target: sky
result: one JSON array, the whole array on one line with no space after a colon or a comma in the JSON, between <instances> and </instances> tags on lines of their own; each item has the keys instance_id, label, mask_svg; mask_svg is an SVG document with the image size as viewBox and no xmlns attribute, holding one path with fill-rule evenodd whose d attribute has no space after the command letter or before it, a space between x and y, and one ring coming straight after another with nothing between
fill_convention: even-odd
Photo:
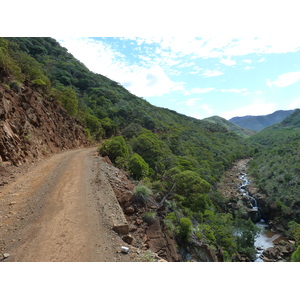
<instances>
[{"instance_id":1,"label":"sky","mask_svg":"<svg viewBox=\"0 0 300 300\"><path fill-rule=\"evenodd\" d=\"M253 36L233 36L163 37L158 36L136 37L57 37L58 42L91 70L118 82L134 94L143 98L155 106L164 107L192 117L200 119L216 115L228 119L236 116L255 115L265 115L281 109L286 110L300 107L300 34L292 36L283 35Z\"/></svg>"}]
</instances>

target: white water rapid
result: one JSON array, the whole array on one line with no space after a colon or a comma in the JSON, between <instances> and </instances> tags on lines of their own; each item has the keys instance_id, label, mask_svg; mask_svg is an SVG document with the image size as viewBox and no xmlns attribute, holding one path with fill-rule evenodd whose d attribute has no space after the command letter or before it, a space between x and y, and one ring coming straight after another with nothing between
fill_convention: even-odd
<instances>
[{"instance_id":1,"label":"white water rapid","mask_svg":"<svg viewBox=\"0 0 300 300\"><path fill-rule=\"evenodd\" d=\"M241 172L239 177L243 182L239 187L239 189L243 196L244 197L249 200L250 205L251 203L251 208L253 212L257 211L257 220L256 225L260 230L259 234L258 235L255 239L255 241L254 245L257 251L256 256L255 262L264 262L261 258L261 253L262 255L263 251L269 248L274 246L274 243L273 243L276 239L280 237L280 234L276 234L267 229L268 226L262 218L261 220L258 204L256 199L249 194L247 187L250 183L250 182L247 177L247 174L243 172L242 174Z\"/></svg>"}]
</instances>

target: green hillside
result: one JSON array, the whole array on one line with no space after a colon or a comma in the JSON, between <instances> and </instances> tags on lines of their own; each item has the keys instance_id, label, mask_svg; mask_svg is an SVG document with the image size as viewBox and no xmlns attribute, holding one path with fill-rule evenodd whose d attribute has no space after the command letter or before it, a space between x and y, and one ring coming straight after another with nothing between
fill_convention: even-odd
<instances>
[{"instance_id":1,"label":"green hillside","mask_svg":"<svg viewBox=\"0 0 300 300\"><path fill-rule=\"evenodd\" d=\"M218 116L213 116L211 117L203 119L206 121L220 125L227 129L229 131L231 131L243 137L245 137L250 136L254 134L254 131L244 128L229 121L228 121L225 119Z\"/></svg>"},{"instance_id":2,"label":"green hillside","mask_svg":"<svg viewBox=\"0 0 300 300\"><path fill-rule=\"evenodd\" d=\"M54 40L50 38L9 38L3 40L11 42L8 48L12 57L20 64L27 58L35 62L32 67L42 74L35 74L34 70L30 71L35 75L25 79L32 80L49 95L65 106L71 114L81 119L91 136L98 140L121 134L130 144L142 132L149 130L176 156L190 156L197 161L196 167L202 170L203 175L213 183L217 180L219 172L230 166L235 159L244 155L247 150L244 141L222 125L190 118L170 110L156 107L144 100L132 94L119 84L101 75L91 72L80 62L70 54ZM202 166L197 166L203 161Z\"/></svg>"},{"instance_id":3,"label":"green hillside","mask_svg":"<svg viewBox=\"0 0 300 300\"><path fill-rule=\"evenodd\" d=\"M249 239L249 233L254 235L252 228L246 220L235 220L233 216L225 210L225 201L217 192L215 186L225 171L238 159L249 156L252 150L247 141L222 122L211 122L211 120L197 120L166 109L155 107L143 99L132 94L118 83L98 74L91 72L53 39L49 38L0 38L0 77L3 83L11 87L15 86L20 87L30 81L47 99L65 107L68 112L82 122L90 139L103 142L98 151L103 155L108 155L115 165L128 171L132 178L139 181L139 191L143 194L136 199L143 199L143 203L151 196L160 208L159 214L167 228L174 233L180 246L188 245L191 236L197 238L209 245L212 251L222 251L225 260L233 260L237 252L253 251L253 239ZM243 233L238 238L233 234L238 229L248 235L243 241Z\"/></svg>"},{"instance_id":4,"label":"green hillside","mask_svg":"<svg viewBox=\"0 0 300 300\"><path fill-rule=\"evenodd\" d=\"M281 122L263 130L249 139L254 143L258 143L258 150L251 165L251 173L256 178L256 182L260 189L268 195L269 200L276 210L276 214L277 222L281 222L287 229L287 222L293 220L300 223L300 151L300 111L298 108L294 113Z\"/></svg>"}]
</instances>

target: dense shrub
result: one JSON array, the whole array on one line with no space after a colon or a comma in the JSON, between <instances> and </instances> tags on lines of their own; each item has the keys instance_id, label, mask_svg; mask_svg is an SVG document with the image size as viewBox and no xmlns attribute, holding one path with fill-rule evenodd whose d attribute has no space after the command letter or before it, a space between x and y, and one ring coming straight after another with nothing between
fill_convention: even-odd
<instances>
[{"instance_id":1,"label":"dense shrub","mask_svg":"<svg viewBox=\"0 0 300 300\"><path fill-rule=\"evenodd\" d=\"M3 38L0 38L0 76L5 76L3 77L9 76L13 76L14 79L18 80L22 80L25 78L22 74L21 68L18 66L17 62L13 59L9 53L8 48L9 43Z\"/></svg>"},{"instance_id":2,"label":"dense shrub","mask_svg":"<svg viewBox=\"0 0 300 300\"><path fill-rule=\"evenodd\" d=\"M181 218L179 222L179 236L184 242L188 242L189 239L191 235L192 229L193 228L191 220L188 218L184 218L186 217L182 218Z\"/></svg>"},{"instance_id":3,"label":"dense shrub","mask_svg":"<svg viewBox=\"0 0 300 300\"><path fill-rule=\"evenodd\" d=\"M63 88L63 90L58 93L59 99L60 102L63 106L68 112L69 114L73 116L77 116L78 112L78 100L76 94L72 88L70 87L65 87L67 88Z\"/></svg>"},{"instance_id":4,"label":"dense shrub","mask_svg":"<svg viewBox=\"0 0 300 300\"><path fill-rule=\"evenodd\" d=\"M154 223L156 219L157 213L154 211L148 211L150 212L146 212L143 217L144 221L148 224L150 225Z\"/></svg>"},{"instance_id":5,"label":"dense shrub","mask_svg":"<svg viewBox=\"0 0 300 300\"><path fill-rule=\"evenodd\" d=\"M139 154L135 153L129 160L129 170L134 179L140 179L147 176L149 172L149 166Z\"/></svg>"},{"instance_id":6,"label":"dense shrub","mask_svg":"<svg viewBox=\"0 0 300 300\"><path fill-rule=\"evenodd\" d=\"M150 200L152 193L151 189L146 186L145 185L140 183L140 184L135 187L134 192L134 199L137 204L147 205Z\"/></svg>"},{"instance_id":7,"label":"dense shrub","mask_svg":"<svg viewBox=\"0 0 300 300\"><path fill-rule=\"evenodd\" d=\"M299 245L296 251L292 254L291 259L292 262L300 262L300 245Z\"/></svg>"},{"instance_id":8,"label":"dense shrub","mask_svg":"<svg viewBox=\"0 0 300 300\"><path fill-rule=\"evenodd\" d=\"M288 229L289 227L287 234L288 236L296 241L296 245L300 245L300 224L294 221L290 221L288 224Z\"/></svg>"},{"instance_id":9,"label":"dense shrub","mask_svg":"<svg viewBox=\"0 0 300 300\"><path fill-rule=\"evenodd\" d=\"M256 251L254 247L254 244L255 238L259 232L259 229L250 219L246 220L238 218L234 220L235 236L236 237L237 249L239 253L242 253L253 259L255 258L255 255Z\"/></svg>"},{"instance_id":10,"label":"dense shrub","mask_svg":"<svg viewBox=\"0 0 300 300\"><path fill-rule=\"evenodd\" d=\"M98 148L99 154L103 156L107 156L112 160L110 161L115 162L118 157L128 158L129 154L128 148L126 143L123 137L121 136L117 136L109 139L103 142L103 144Z\"/></svg>"}]
</instances>

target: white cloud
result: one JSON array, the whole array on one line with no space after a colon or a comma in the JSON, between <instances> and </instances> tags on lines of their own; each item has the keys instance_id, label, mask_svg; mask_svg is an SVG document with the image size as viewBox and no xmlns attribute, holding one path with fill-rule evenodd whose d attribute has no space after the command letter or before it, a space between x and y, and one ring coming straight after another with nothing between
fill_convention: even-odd
<instances>
[{"instance_id":1,"label":"white cloud","mask_svg":"<svg viewBox=\"0 0 300 300\"><path fill-rule=\"evenodd\" d=\"M300 108L300 99L295 99L297 100L293 100L289 105L287 109L291 110L289 109L295 109Z\"/></svg>"},{"instance_id":2,"label":"white cloud","mask_svg":"<svg viewBox=\"0 0 300 300\"><path fill-rule=\"evenodd\" d=\"M198 119L202 119L208 117L212 115L213 111L210 106L211 105L205 104L201 104L201 105L193 107L193 111L188 113L188 115L194 118Z\"/></svg>"},{"instance_id":3,"label":"white cloud","mask_svg":"<svg viewBox=\"0 0 300 300\"><path fill-rule=\"evenodd\" d=\"M206 104L203 104L199 106L201 109L205 111L206 115L211 115L213 112L213 110L212 110L210 105Z\"/></svg>"},{"instance_id":4,"label":"white cloud","mask_svg":"<svg viewBox=\"0 0 300 300\"><path fill-rule=\"evenodd\" d=\"M219 65L208 67L204 59L201 63L198 58L214 58L221 63L232 67L238 62L238 56L255 53L261 55L268 53L280 53L297 51L300 45L300 38L296 37L290 42L286 38L284 47L272 37L251 37L237 38L221 35L214 37L193 38L188 37L180 38L131 38L132 46L143 50L147 46L151 46L146 52L133 54L141 59L135 62L118 50L111 44L90 38L76 38L58 39L75 57L81 61L92 71L103 75L124 85L129 91L138 96L145 97L158 97L174 91L179 91L186 95L208 93L214 91L233 93L244 95L261 93L261 91L249 92L247 88L237 89L217 89L217 87L195 88L190 87L188 91L184 89L184 83L175 81L172 76L182 75L184 68L188 67L192 69L188 74L197 74L204 78L220 76L224 74ZM266 84L270 87L284 87L292 84L300 80L300 72L291 72L280 75L276 80L266 79ZM244 67L249 68L251 63L256 60L252 59L243 59ZM196 105L195 99L189 99L186 105L191 106ZM264 109L270 106L264 103L260 106ZM259 57L261 63L264 58ZM277 38L282 41L281 37Z\"/></svg>"},{"instance_id":5,"label":"white cloud","mask_svg":"<svg viewBox=\"0 0 300 300\"><path fill-rule=\"evenodd\" d=\"M277 79L273 81L269 80L271 79L266 79L266 83L271 89L273 86L280 87L285 87L293 84L300 80L300 71L296 71L298 72L290 72L279 75Z\"/></svg>"},{"instance_id":6,"label":"white cloud","mask_svg":"<svg viewBox=\"0 0 300 300\"><path fill-rule=\"evenodd\" d=\"M121 53L113 49L109 44L90 38L68 38L66 39L59 39L60 44L68 49L76 58L82 62L92 71L103 75L124 85L129 91L138 96L143 97L161 96L175 90L176 91L183 90L182 83L177 83L171 80L161 66L144 56L140 57L144 63L142 64L134 64L126 60L125 56ZM172 64L176 63L173 59ZM172 63L170 59L168 63Z\"/></svg>"},{"instance_id":7,"label":"white cloud","mask_svg":"<svg viewBox=\"0 0 300 300\"><path fill-rule=\"evenodd\" d=\"M214 77L219 76L224 74L223 72L216 70L206 70L206 72L205 70L203 74L202 72L202 76L205 77Z\"/></svg>"},{"instance_id":8,"label":"white cloud","mask_svg":"<svg viewBox=\"0 0 300 300\"><path fill-rule=\"evenodd\" d=\"M136 95L142 97L147 97L160 96L168 93L172 91L176 91L183 90L182 84L174 82L169 78L161 67L156 65L151 67L150 69L143 68L136 72L132 72L128 74L126 86L127 89Z\"/></svg>"},{"instance_id":9,"label":"white cloud","mask_svg":"<svg viewBox=\"0 0 300 300\"><path fill-rule=\"evenodd\" d=\"M201 101L203 99L199 98L190 98L192 99L188 99L188 100L177 103L176 105L181 105L192 106L196 105L197 101Z\"/></svg>"},{"instance_id":10,"label":"white cloud","mask_svg":"<svg viewBox=\"0 0 300 300\"><path fill-rule=\"evenodd\" d=\"M200 120L206 117L203 116L205 115L203 115L198 112L195 112L191 114L188 116L195 118L196 119L200 119Z\"/></svg>"},{"instance_id":11,"label":"white cloud","mask_svg":"<svg viewBox=\"0 0 300 300\"><path fill-rule=\"evenodd\" d=\"M228 66L232 66L236 64L236 61L233 60L229 58L225 59L226 58L222 58L220 61L220 63L224 64Z\"/></svg>"},{"instance_id":12,"label":"white cloud","mask_svg":"<svg viewBox=\"0 0 300 300\"><path fill-rule=\"evenodd\" d=\"M256 62L261 63L266 61L266 57L265 59L264 57L260 59Z\"/></svg>"},{"instance_id":13,"label":"white cloud","mask_svg":"<svg viewBox=\"0 0 300 300\"><path fill-rule=\"evenodd\" d=\"M248 92L247 88L243 88L241 89L222 89L218 90L221 92L225 92L240 93L246 93Z\"/></svg>"},{"instance_id":14,"label":"white cloud","mask_svg":"<svg viewBox=\"0 0 300 300\"><path fill-rule=\"evenodd\" d=\"M264 115L272 113L276 110L276 103L266 103L264 99L257 99L250 104L245 106L239 107L235 109L228 111L222 113L221 116L227 120L233 117L241 116L254 115Z\"/></svg>"},{"instance_id":15,"label":"white cloud","mask_svg":"<svg viewBox=\"0 0 300 300\"><path fill-rule=\"evenodd\" d=\"M253 35L241 36L232 34L230 35L202 35L202 38L188 37L164 38L153 40L153 42L159 45L163 52L171 53L175 53L179 56L184 56L191 55L195 58L219 58L222 64L229 65L229 66L234 65L236 61L228 57L234 57L252 54L263 54L297 52L300 48L300 36L291 36L287 34L281 34L279 33L275 35L261 35L253 33ZM248 59L243 61L250 64L252 62ZM149 43L149 39L145 38L144 43ZM143 39L138 38L139 42L143 43Z\"/></svg>"},{"instance_id":16,"label":"white cloud","mask_svg":"<svg viewBox=\"0 0 300 300\"><path fill-rule=\"evenodd\" d=\"M248 70L255 69L253 68L255 67L247 66L243 69Z\"/></svg>"},{"instance_id":17,"label":"white cloud","mask_svg":"<svg viewBox=\"0 0 300 300\"><path fill-rule=\"evenodd\" d=\"M261 94L262 92L263 91L259 91L251 92L247 90L249 89L245 88L238 89L232 88L234 89L221 89L217 91L223 92L227 92L240 94L245 95L251 95L249 94L254 95Z\"/></svg>"},{"instance_id":18,"label":"white cloud","mask_svg":"<svg viewBox=\"0 0 300 300\"><path fill-rule=\"evenodd\" d=\"M193 98L193 99L189 99L186 101L186 105L190 106L194 106L197 102L198 101L203 99Z\"/></svg>"},{"instance_id":19,"label":"white cloud","mask_svg":"<svg viewBox=\"0 0 300 300\"><path fill-rule=\"evenodd\" d=\"M191 91L192 94L197 94L208 93L216 89L211 87L210 87L208 88L193 88Z\"/></svg>"}]
</instances>

